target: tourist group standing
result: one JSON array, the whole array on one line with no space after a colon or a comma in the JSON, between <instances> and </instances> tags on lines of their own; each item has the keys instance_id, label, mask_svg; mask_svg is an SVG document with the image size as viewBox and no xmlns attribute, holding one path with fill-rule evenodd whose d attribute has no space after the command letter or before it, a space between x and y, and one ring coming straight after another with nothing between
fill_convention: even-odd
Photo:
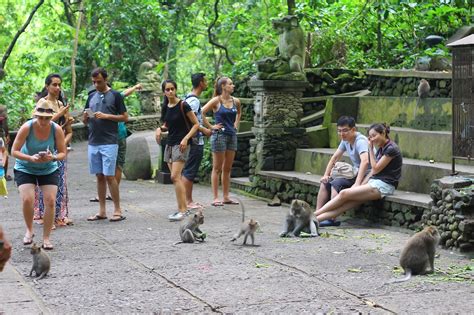
<instances>
[{"instance_id":1,"label":"tourist group standing","mask_svg":"<svg viewBox=\"0 0 474 315\"><path fill-rule=\"evenodd\" d=\"M204 72L191 75L192 90L182 99L178 97L178 86L174 80L167 79L161 84L164 97L161 112L161 122L155 133L157 143L161 144L161 139L166 134L166 145L163 158L170 170L176 198L176 207L167 218L171 221L181 221L193 210L203 210L203 205L193 199L193 183L197 176L204 152L204 139L209 136L212 155L212 166L211 181L213 198L211 205L217 208L226 204L237 205L238 201L230 199L230 174L237 148L237 130L241 117L241 101L233 96L234 85L230 77L218 77L214 86L214 96L202 107L199 98L208 85ZM14 179L20 193L26 229L23 240L24 245L32 244L34 237L33 220L43 224L42 245L47 251L54 248L49 236L54 227L73 224L69 217L67 179L67 148L72 138L71 118L69 112L69 107L61 90L62 78L57 74L51 74L46 77L43 90L37 94L33 118L22 125L12 145L12 154L16 159L14 170ZM368 128L368 138L356 130L354 117L342 116L337 120L337 131L341 141L336 151L331 158L322 177L314 218L322 226L340 225L336 218L347 210L370 200L377 200L394 193L401 175L402 157L399 148L389 137L390 128L384 124L374 124ZM123 98L141 89L140 83L120 93L109 86L107 70L97 67L90 73L94 89L89 93L83 112L83 122L88 128L88 152L89 172L97 178L97 196L91 199L99 204L98 212L88 217L88 222L109 219L111 223L126 220L121 206L119 186L125 161L128 113ZM8 156L6 148L9 142L6 109L0 105L0 195L7 196L5 181L7 177ZM344 154L348 154L351 164L352 176L338 177L333 176L334 167ZM113 212L107 216L106 200L113 201ZM213 124L206 116L207 112L213 116ZM222 197L219 197L219 181L222 186Z\"/></svg>"}]
</instances>

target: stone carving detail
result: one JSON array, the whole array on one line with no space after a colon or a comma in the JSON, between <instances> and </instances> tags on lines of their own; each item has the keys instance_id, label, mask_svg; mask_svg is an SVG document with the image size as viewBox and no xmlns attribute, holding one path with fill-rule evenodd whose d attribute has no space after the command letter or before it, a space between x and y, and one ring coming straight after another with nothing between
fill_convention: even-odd
<instances>
[{"instance_id":1,"label":"stone carving detail","mask_svg":"<svg viewBox=\"0 0 474 315\"><path fill-rule=\"evenodd\" d=\"M160 112L160 96L162 95L161 88L161 79L159 74L155 71L156 64L155 60L151 59L150 61L145 61L140 65L138 74L137 78L142 86L142 90L139 95L141 103L142 110L142 114L154 114Z\"/></svg>"},{"instance_id":2,"label":"stone carving detail","mask_svg":"<svg viewBox=\"0 0 474 315\"><path fill-rule=\"evenodd\" d=\"M300 26L296 16L286 16L280 19L276 19L272 21L273 26L279 35L279 39L276 57L267 57L257 61L257 79L264 80L306 80L303 70L304 66L305 48L305 38L304 33Z\"/></svg>"}]
</instances>

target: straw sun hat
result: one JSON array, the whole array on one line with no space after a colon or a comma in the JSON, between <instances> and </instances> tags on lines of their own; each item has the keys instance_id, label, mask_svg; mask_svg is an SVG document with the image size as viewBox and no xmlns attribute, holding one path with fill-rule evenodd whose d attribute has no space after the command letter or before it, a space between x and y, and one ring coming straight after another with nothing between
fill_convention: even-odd
<instances>
[{"instance_id":1,"label":"straw sun hat","mask_svg":"<svg viewBox=\"0 0 474 315\"><path fill-rule=\"evenodd\" d=\"M53 117L54 111L53 107L50 101L43 99L41 99L37 104L35 108L34 114L35 116L48 117Z\"/></svg>"}]
</instances>

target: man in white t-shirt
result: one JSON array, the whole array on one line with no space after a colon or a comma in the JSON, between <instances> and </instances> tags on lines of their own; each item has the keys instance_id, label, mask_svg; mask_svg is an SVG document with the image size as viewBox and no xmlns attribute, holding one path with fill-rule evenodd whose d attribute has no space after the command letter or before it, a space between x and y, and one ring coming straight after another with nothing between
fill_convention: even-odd
<instances>
[{"instance_id":1,"label":"man in white t-shirt","mask_svg":"<svg viewBox=\"0 0 474 315\"><path fill-rule=\"evenodd\" d=\"M338 148L331 158L321 179L321 183L317 198L316 211L331 199L335 197L340 191L344 189L361 185L370 170L369 157L368 152L369 146L367 137L358 132L355 125L355 118L348 116L341 116L337 122L337 131L341 141ZM330 177L331 171L336 162L340 160L345 152L347 152L351 160L353 167L357 171L357 175L353 179L339 178L333 179ZM341 223L334 218L331 220L327 220L320 222L320 226L339 226Z\"/></svg>"}]
</instances>

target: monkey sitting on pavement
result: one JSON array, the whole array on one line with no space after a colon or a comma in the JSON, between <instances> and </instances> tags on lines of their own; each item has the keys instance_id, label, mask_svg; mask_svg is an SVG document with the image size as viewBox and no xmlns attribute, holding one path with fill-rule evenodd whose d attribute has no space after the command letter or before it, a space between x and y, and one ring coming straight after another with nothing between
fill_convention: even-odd
<instances>
[{"instance_id":1,"label":"monkey sitting on pavement","mask_svg":"<svg viewBox=\"0 0 474 315\"><path fill-rule=\"evenodd\" d=\"M253 218L246 221L245 218L245 208L243 203L240 199L236 197L236 198L239 202L241 206L242 214L242 221L239 232L235 234L231 240L232 241L233 241L237 240L240 236L244 235L244 237L242 245L246 245L247 240L248 236L250 236L252 244L252 246L255 246L255 237L254 235L256 231L259 227L260 226L258 222L259 221L254 220Z\"/></svg>"},{"instance_id":2,"label":"monkey sitting on pavement","mask_svg":"<svg viewBox=\"0 0 474 315\"><path fill-rule=\"evenodd\" d=\"M182 241L174 244L187 243L193 243L196 241L203 242L207 235L200 230L199 226L204 223L204 216L201 210L192 215L189 219L188 222L180 226L179 230L179 234Z\"/></svg>"},{"instance_id":3,"label":"monkey sitting on pavement","mask_svg":"<svg viewBox=\"0 0 474 315\"><path fill-rule=\"evenodd\" d=\"M401 279L396 279L389 282L388 283L402 282L410 279L412 275L422 275L434 272L434 259L436 248L440 240L440 235L436 227L428 226L408 239L408 240L400 255L400 264L403 269L406 276Z\"/></svg>"},{"instance_id":4,"label":"monkey sitting on pavement","mask_svg":"<svg viewBox=\"0 0 474 315\"><path fill-rule=\"evenodd\" d=\"M33 256L33 265L29 275L31 277L34 270L36 275L36 276L39 280L45 277L48 273L50 269L51 263L49 256L41 248L35 244L33 244L31 248L30 252Z\"/></svg>"},{"instance_id":5,"label":"monkey sitting on pavement","mask_svg":"<svg viewBox=\"0 0 474 315\"><path fill-rule=\"evenodd\" d=\"M287 214L286 219L284 225L283 232L280 233L280 237L285 237L300 236L301 231L308 233L310 233L311 237L315 237L319 235L319 224L314 222L312 215L313 212L310 205L306 202L302 200L294 199L291 204L289 213Z\"/></svg>"}]
</instances>

